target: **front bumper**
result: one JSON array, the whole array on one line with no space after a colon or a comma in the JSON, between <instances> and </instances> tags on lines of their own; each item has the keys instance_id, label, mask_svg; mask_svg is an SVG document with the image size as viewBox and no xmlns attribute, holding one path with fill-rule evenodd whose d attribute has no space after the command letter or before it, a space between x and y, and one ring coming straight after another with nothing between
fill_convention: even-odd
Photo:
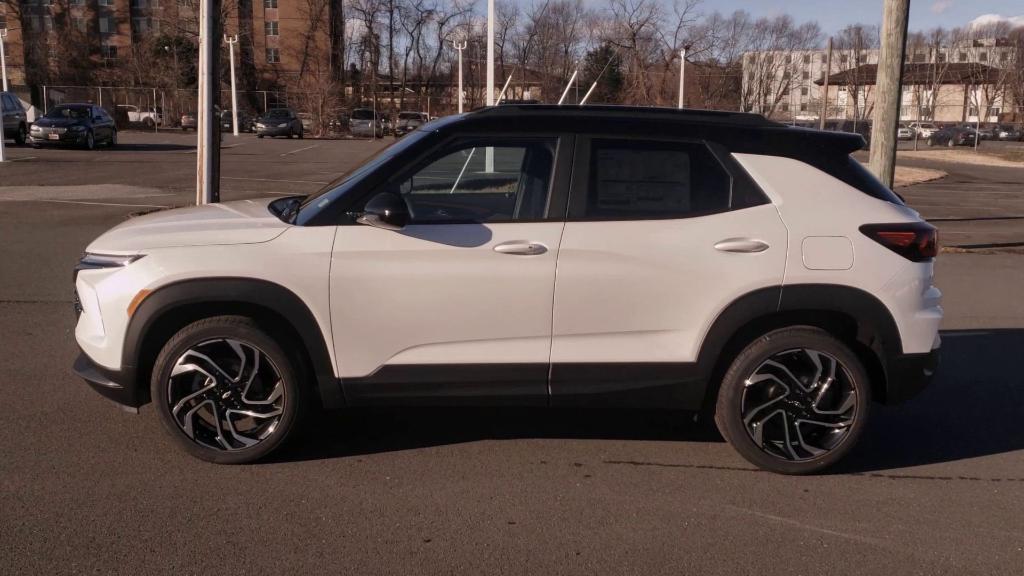
<instances>
[{"instance_id":1,"label":"front bumper","mask_svg":"<svg viewBox=\"0 0 1024 576\"><path fill-rule=\"evenodd\" d=\"M55 140L48 138L47 135L35 135L29 134L28 141L31 145L41 146L42 145L80 145L85 143L87 132L69 132L63 134L59 134L59 139Z\"/></svg>"},{"instance_id":2,"label":"front bumper","mask_svg":"<svg viewBox=\"0 0 1024 576\"><path fill-rule=\"evenodd\" d=\"M940 348L934 348L929 353L913 354L903 354L890 359L886 364L885 370L887 382L885 404L890 405L902 403L914 397L927 387L933 380L940 361Z\"/></svg>"},{"instance_id":3,"label":"front bumper","mask_svg":"<svg viewBox=\"0 0 1024 576\"><path fill-rule=\"evenodd\" d=\"M73 366L74 372L83 379L98 393L117 404L122 408L128 411L137 413L139 406L148 402L148 391L141 390L136 384L134 370L128 369L120 371L109 370L98 365L89 358L84 352L80 353Z\"/></svg>"},{"instance_id":4,"label":"front bumper","mask_svg":"<svg viewBox=\"0 0 1024 576\"><path fill-rule=\"evenodd\" d=\"M282 127L273 126L271 127L256 127L256 135L273 136L285 136L291 134L290 126Z\"/></svg>"}]
</instances>

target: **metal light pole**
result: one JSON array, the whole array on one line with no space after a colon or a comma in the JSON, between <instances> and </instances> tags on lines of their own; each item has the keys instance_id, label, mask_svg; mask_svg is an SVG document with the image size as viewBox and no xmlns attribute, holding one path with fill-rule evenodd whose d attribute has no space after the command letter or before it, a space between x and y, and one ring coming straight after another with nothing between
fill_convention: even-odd
<instances>
[{"instance_id":1,"label":"metal light pole","mask_svg":"<svg viewBox=\"0 0 1024 576\"><path fill-rule=\"evenodd\" d=\"M6 70L6 64L4 48L4 43L7 33L7 29L0 29L0 69L2 69L2 79L3 91L7 92L8 88ZM2 109L2 104L0 104L0 162L5 162L4 141Z\"/></svg>"},{"instance_id":2,"label":"metal light pole","mask_svg":"<svg viewBox=\"0 0 1024 576\"><path fill-rule=\"evenodd\" d=\"M467 41L463 40L460 45L457 41L453 41L453 48L458 51L458 113L463 114L463 102L464 98L463 85L463 51L467 45Z\"/></svg>"},{"instance_id":3,"label":"metal light pole","mask_svg":"<svg viewBox=\"0 0 1024 576\"><path fill-rule=\"evenodd\" d=\"M686 55L691 46L692 45L686 44L680 52L680 79L678 101L678 108L680 109L684 108L685 98L685 71Z\"/></svg>"},{"instance_id":4,"label":"metal light pole","mask_svg":"<svg viewBox=\"0 0 1024 576\"><path fill-rule=\"evenodd\" d=\"M6 61L4 44L7 36L8 29L4 28L0 30L0 70L2 70L2 81L3 91L8 91L8 83L6 69Z\"/></svg>"},{"instance_id":5,"label":"metal light pole","mask_svg":"<svg viewBox=\"0 0 1024 576\"><path fill-rule=\"evenodd\" d=\"M230 76L232 103L232 114L233 136L238 137L239 133L236 83L234 53L234 48L238 41L238 34L233 37L224 35L224 41L229 45L230 67Z\"/></svg>"},{"instance_id":6,"label":"metal light pole","mask_svg":"<svg viewBox=\"0 0 1024 576\"><path fill-rule=\"evenodd\" d=\"M495 104L494 97L495 69L494 40L494 24L495 0L487 0L487 40L486 63L486 97L485 101L487 106L492 106Z\"/></svg>"}]
</instances>

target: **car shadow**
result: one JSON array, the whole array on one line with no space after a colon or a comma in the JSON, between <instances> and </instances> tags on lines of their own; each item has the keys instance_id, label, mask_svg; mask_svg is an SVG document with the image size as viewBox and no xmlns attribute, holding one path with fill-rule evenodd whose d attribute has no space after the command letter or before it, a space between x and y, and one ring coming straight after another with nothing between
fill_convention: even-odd
<instances>
[{"instance_id":1,"label":"car shadow","mask_svg":"<svg viewBox=\"0 0 1024 576\"><path fill-rule=\"evenodd\" d=\"M1024 450L1024 428L1019 424L1024 411L1024 373L1016 363L1016 352L1024 351L1024 328L943 331L942 363L935 382L916 398L900 406L874 406L867 429L857 448L832 473L861 473L946 462ZM493 439L545 438L709 442L722 442L709 417L675 411L545 408L359 408L322 414L304 429L302 438L273 461L300 461L361 455ZM673 465L704 465L708 462L679 463Z\"/></svg>"}]
</instances>

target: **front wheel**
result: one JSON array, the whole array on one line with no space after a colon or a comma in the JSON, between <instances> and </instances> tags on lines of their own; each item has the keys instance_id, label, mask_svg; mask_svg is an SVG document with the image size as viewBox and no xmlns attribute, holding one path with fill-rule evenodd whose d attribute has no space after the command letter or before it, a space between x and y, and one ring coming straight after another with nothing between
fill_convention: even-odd
<instances>
[{"instance_id":1,"label":"front wheel","mask_svg":"<svg viewBox=\"0 0 1024 576\"><path fill-rule=\"evenodd\" d=\"M781 329L768 333L747 346L735 359L725 374L717 401L715 420L722 435L748 461L765 470L785 474L805 474L819 471L839 461L852 449L863 432L868 416L871 392L867 373L857 355L845 344L821 329L802 326Z\"/></svg>"},{"instance_id":2,"label":"front wheel","mask_svg":"<svg viewBox=\"0 0 1024 576\"><path fill-rule=\"evenodd\" d=\"M27 139L27 131L25 125L20 124L14 138L15 144L20 146L25 144Z\"/></svg>"},{"instance_id":3,"label":"front wheel","mask_svg":"<svg viewBox=\"0 0 1024 576\"><path fill-rule=\"evenodd\" d=\"M152 398L162 421L173 437L187 452L203 460L226 464L248 463L263 458L281 446L297 426L304 401L297 366L276 341L261 330L252 319L240 316L219 316L201 320L188 325L173 336L162 349L154 365L151 382Z\"/></svg>"},{"instance_id":4,"label":"front wheel","mask_svg":"<svg viewBox=\"0 0 1024 576\"><path fill-rule=\"evenodd\" d=\"M86 138L84 146L87 150L95 150L95 140L93 132L89 131L86 135Z\"/></svg>"},{"instance_id":5,"label":"front wheel","mask_svg":"<svg viewBox=\"0 0 1024 576\"><path fill-rule=\"evenodd\" d=\"M109 139L108 146L112 148L117 146L117 131L116 129L111 131L111 134Z\"/></svg>"}]
</instances>

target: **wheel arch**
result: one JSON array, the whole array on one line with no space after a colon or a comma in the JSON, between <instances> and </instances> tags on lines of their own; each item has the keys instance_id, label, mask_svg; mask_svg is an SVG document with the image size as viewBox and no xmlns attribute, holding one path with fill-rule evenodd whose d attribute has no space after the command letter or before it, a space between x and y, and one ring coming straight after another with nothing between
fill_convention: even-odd
<instances>
[{"instance_id":1,"label":"wheel arch","mask_svg":"<svg viewBox=\"0 0 1024 576\"><path fill-rule=\"evenodd\" d=\"M870 293L848 286L820 284L802 284L764 288L747 294L734 301L720 313L705 336L698 357L698 367L708 385L705 393L704 408L714 407L722 378L730 363L743 348L765 333L790 326L805 325L824 329L848 344L863 362L871 380L873 398L884 403L891 397L887 361L902 353L902 343L896 322L886 306Z\"/></svg>"},{"instance_id":2,"label":"wheel arch","mask_svg":"<svg viewBox=\"0 0 1024 576\"><path fill-rule=\"evenodd\" d=\"M317 395L325 408L332 408L344 405L344 399L333 368L325 338L316 319L308 307L294 292L276 283L258 279L229 277L186 280L166 285L149 294L132 314L125 335L122 366L134 374L133 381L144 401L148 401L149 381L154 362L161 348L174 333L190 323L206 317L233 314L249 316L283 342L283 347L294 352L316 384ZM300 342L302 346L288 346L289 341Z\"/></svg>"}]
</instances>

